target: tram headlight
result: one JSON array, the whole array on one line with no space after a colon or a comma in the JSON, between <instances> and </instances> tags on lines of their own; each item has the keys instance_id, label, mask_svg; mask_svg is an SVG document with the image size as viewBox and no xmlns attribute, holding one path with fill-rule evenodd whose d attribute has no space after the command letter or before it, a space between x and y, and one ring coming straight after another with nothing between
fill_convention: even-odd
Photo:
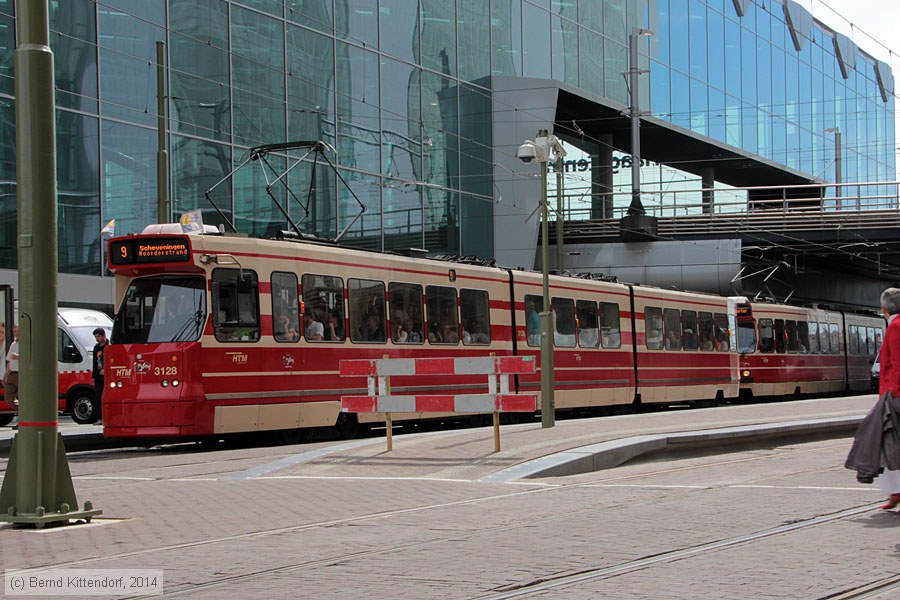
<instances>
[{"instance_id":1,"label":"tram headlight","mask_svg":"<svg viewBox=\"0 0 900 600\"><path fill-rule=\"evenodd\" d=\"M180 382L176 379L172 381L171 385L174 387L178 387Z\"/></svg>"},{"instance_id":2,"label":"tram headlight","mask_svg":"<svg viewBox=\"0 0 900 600\"><path fill-rule=\"evenodd\" d=\"M746 370L742 371L742 376L745 377L750 377L751 375L751 371L749 370Z\"/></svg>"},{"instance_id":3,"label":"tram headlight","mask_svg":"<svg viewBox=\"0 0 900 600\"><path fill-rule=\"evenodd\" d=\"M116 382L111 382L109 385L110 388L115 388L116 386ZM121 382L119 385L121 386Z\"/></svg>"},{"instance_id":4,"label":"tram headlight","mask_svg":"<svg viewBox=\"0 0 900 600\"><path fill-rule=\"evenodd\" d=\"M166 386L167 388L169 384L168 380L164 379L161 382L161 386L165 388Z\"/></svg>"},{"instance_id":5,"label":"tram headlight","mask_svg":"<svg viewBox=\"0 0 900 600\"><path fill-rule=\"evenodd\" d=\"M123 387L123 383L124 382L120 381L116 383L116 385L118 388L122 388Z\"/></svg>"}]
</instances>

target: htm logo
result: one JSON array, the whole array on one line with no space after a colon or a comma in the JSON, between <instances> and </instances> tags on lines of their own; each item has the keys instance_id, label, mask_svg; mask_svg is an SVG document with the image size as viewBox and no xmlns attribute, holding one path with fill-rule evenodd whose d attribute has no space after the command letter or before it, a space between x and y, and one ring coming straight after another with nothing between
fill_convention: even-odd
<instances>
[{"instance_id":1,"label":"htm logo","mask_svg":"<svg viewBox=\"0 0 900 600\"><path fill-rule=\"evenodd\" d=\"M231 357L233 365L234 364L244 365L248 364L248 355L241 352L229 352L225 354L232 356Z\"/></svg>"},{"instance_id":2,"label":"htm logo","mask_svg":"<svg viewBox=\"0 0 900 600\"><path fill-rule=\"evenodd\" d=\"M125 367L114 367L115 375L116 378L129 378L131 375L132 369Z\"/></svg>"}]
</instances>

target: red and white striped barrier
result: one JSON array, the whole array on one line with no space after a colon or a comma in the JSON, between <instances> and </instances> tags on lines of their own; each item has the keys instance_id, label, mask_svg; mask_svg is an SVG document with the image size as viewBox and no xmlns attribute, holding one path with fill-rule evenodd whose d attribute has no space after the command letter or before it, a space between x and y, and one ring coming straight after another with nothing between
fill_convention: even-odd
<instances>
[{"instance_id":1,"label":"red and white striped barrier","mask_svg":"<svg viewBox=\"0 0 900 600\"><path fill-rule=\"evenodd\" d=\"M537 398L535 394L512 394L509 390L509 375L520 374L532 374L536 371L534 357L506 356L500 357L340 360L340 376L366 376L368 381L368 396L342 396L342 412L361 413L385 413L388 436L388 450L392 450L392 441L390 413L407 412L494 413L495 449L499 452L499 412L535 412L537 408ZM413 376L418 375L488 375L488 394L451 395L445 394L419 395L390 395L389 377L394 376Z\"/></svg>"}]
</instances>

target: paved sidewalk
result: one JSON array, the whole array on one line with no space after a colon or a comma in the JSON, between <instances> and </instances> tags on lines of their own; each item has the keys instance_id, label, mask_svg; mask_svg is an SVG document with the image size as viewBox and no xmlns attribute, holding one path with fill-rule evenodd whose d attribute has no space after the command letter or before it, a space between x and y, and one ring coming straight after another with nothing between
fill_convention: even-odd
<instances>
[{"instance_id":1,"label":"paved sidewalk","mask_svg":"<svg viewBox=\"0 0 900 600\"><path fill-rule=\"evenodd\" d=\"M767 447L658 462L644 462L572 477L490 483L488 476L528 461L591 444L629 437L864 415L876 397L855 397L561 421L546 431L538 423L502 427L503 452L494 454L490 427L395 436L393 452L385 452L383 438L276 447L202 451L193 447L109 450L71 455L70 462L79 501L90 500L105 513L91 524L43 530L0 528L0 562L5 570L44 567L75 569L164 569L166 595L193 598L355 598L364 597L434 599L499 598L516 589L535 587L526 597L569 598L818 598L880 578L896 569L894 526L900 526L900 516L878 512L879 490L856 484L853 473L841 467L850 440L842 439ZM778 533L786 523L809 523L795 534ZM599 574L581 584L565 580L587 571ZM816 518L845 513L852 515L817 525ZM681 559L667 554L692 548L697 551ZM541 592L538 584L556 581L561 585ZM725 540L720 550L702 550ZM660 562L641 568L649 558Z\"/></svg>"}]
</instances>

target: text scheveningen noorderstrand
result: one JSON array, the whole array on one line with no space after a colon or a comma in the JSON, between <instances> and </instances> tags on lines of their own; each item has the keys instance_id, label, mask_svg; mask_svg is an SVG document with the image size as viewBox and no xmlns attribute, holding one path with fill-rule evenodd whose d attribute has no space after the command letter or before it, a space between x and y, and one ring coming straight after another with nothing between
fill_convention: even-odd
<instances>
[{"instance_id":1,"label":"text scheveningen noorderstrand","mask_svg":"<svg viewBox=\"0 0 900 600\"><path fill-rule=\"evenodd\" d=\"M8 570L4 571L5 583L5 595L10 596L22 595L37 596L94 595L98 596L113 595L163 595L163 570L131 569L44 569L42 570Z\"/></svg>"}]
</instances>

